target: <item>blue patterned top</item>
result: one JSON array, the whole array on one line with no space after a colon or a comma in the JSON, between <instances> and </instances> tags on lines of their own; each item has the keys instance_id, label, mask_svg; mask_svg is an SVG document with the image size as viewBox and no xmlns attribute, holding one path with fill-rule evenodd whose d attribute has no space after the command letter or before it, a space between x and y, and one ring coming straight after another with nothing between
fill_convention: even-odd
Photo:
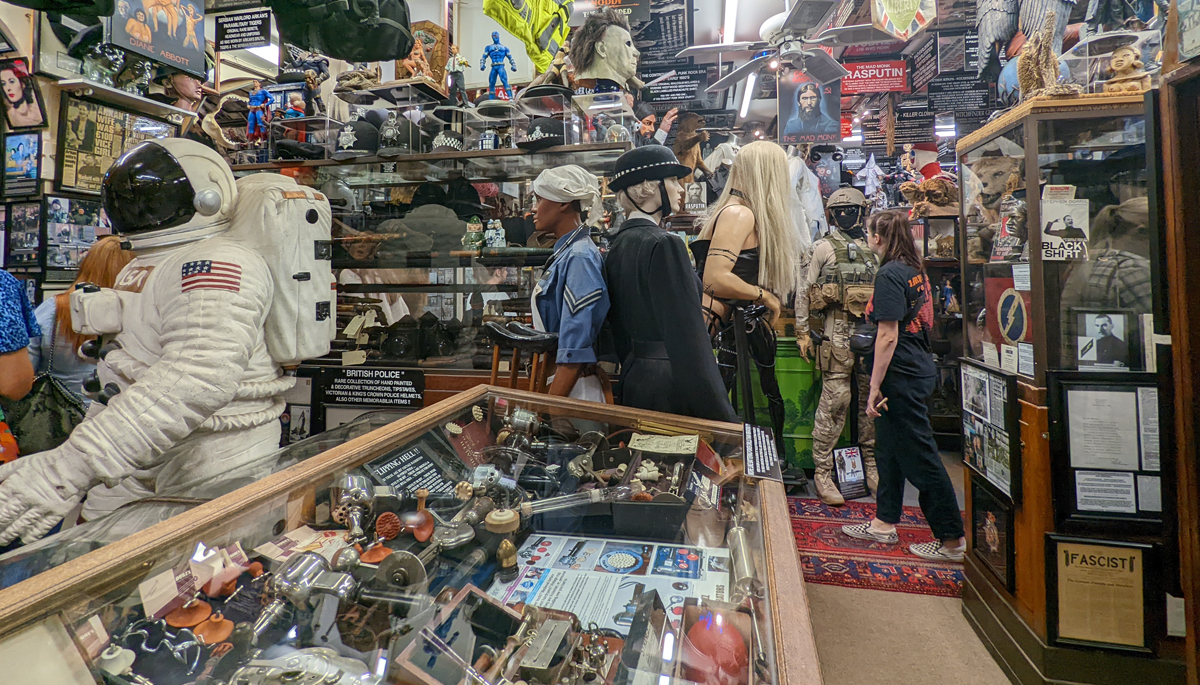
<instances>
[{"instance_id":1,"label":"blue patterned top","mask_svg":"<svg viewBox=\"0 0 1200 685\"><path fill-rule=\"evenodd\" d=\"M20 281L6 271L0 270L0 354L6 354L28 347L31 338L40 336L42 333L24 289Z\"/></svg>"}]
</instances>

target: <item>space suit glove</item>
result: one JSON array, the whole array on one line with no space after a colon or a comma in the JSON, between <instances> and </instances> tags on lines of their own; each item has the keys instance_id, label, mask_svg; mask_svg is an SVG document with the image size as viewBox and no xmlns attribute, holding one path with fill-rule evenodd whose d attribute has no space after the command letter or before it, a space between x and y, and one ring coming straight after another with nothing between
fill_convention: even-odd
<instances>
[{"instance_id":1,"label":"space suit glove","mask_svg":"<svg viewBox=\"0 0 1200 685\"><path fill-rule=\"evenodd\" d=\"M5 478L0 485L0 544L6 544L19 537L27 544L44 536L78 504L97 480L78 451L65 444L58 448L19 459L0 470L0 477Z\"/></svg>"}]
</instances>

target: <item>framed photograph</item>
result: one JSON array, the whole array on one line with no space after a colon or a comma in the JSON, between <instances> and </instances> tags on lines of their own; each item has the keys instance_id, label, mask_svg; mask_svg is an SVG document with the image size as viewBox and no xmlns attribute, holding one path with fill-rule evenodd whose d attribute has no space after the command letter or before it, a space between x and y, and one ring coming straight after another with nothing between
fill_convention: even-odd
<instances>
[{"instance_id":1,"label":"framed photograph","mask_svg":"<svg viewBox=\"0 0 1200 685\"><path fill-rule=\"evenodd\" d=\"M1073 344L1077 368L1082 371L1114 371L1121 372L1141 368L1141 336L1137 316L1130 310L1114 309L1090 309L1072 308L1071 313L1074 319Z\"/></svg>"},{"instance_id":2,"label":"framed photograph","mask_svg":"<svg viewBox=\"0 0 1200 685\"><path fill-rule=\"evenodd\" d=\"M1017 374L996 369L976 360L961 359L960 368L964 412L962 416L963 457L965 465L994 488L1006 503L1016 506L1021 502L1021 487L1020 412L1017 388Z\"/></svg>"},{"instance_id":3,"label":"framed photograph","mask_svg":"<svg viewBox=\"0 0 1200 685\"><path fill-rule=\"evenodd\" d=\"M1050 451L1055 512L1061 532L1107 535L1160 535L1163 525L1163 503L1175 501L1174 479L1161 476L1174 470L1172 450L1161 447L1172 444L1173 411L1170 402L1162 402L1157 374L1136 372L1108 373L1081 371L1077 372L1047 372Z\"/></svg>"},{"instance_id":4,"label":"framed photograph","mask_svg":"<svg viewBox=\"0 0 1200 685\"><path fill-rule=\"evenodd\" d=\"M9 133L4 136L4 157L5 163L2 194L4 198L10 198L36 195L40 192L41 152L42 133L38 132L27 132L25 133Z\"/></svg>"},{"instance_id":5,"label":"framed photograph","mask_svg":"<svg viewBox=\"0 0 1200 685\"><path fill-rule=\"evenodd\" d=\"M6 267L40 267L39 255L41 251L41 202L24 202L9 205L7 212L8 249L6 263Z\"/></svg>"},{"instance_id":6,"label":"framed photograph","mask_svg":"<svg viewBox=\"0 0 1200 685\"><path fill-rule=\"evenodd\" d=\"M806 143L837 143L841 141L841 103L840 80L824 85L818 83L799 70L778 76L778 120L783 123L779 142L784 145Z\"/></svg>"},{"instance_id":7,"label":"framed photograph","mask_svg":"<svg viewBox=\"0 0 1200 685\"><path fill-rule=\"evenodd\" d=\"M6 129L13 131L42 128L48 126L42 95L36 79L31 72L28 60L23 57L0 59L0 87L3 91Z\"/></svg>"},{"instance_id":8,"label":"framed photograph","mask_svg":"<svg viewBox=\"0 0 1200 685\"><path fill-rule=\"evenodd\" d=\"M1000 497L991 486L977 476L971 478L972 541L971 548L977 559L1003 583L1008 592L1014 593L1016 581L1013 508Z\"/></svg>"},{"instance_id":9,"label":"framed photograph","mask_svg":"<svg viewBox=\"0 0 1200 685\"><path fill-rule=\"evenodd\" d=\"M125 111L104 103L77 97L64 90L59 109L59 131L57 142L55 189L62 191L98 195L104 173L122 153L145 140L172 137L178 134L178 127L163 120Z\"/></svg>"},{"instance_id":10,"label":"framed photograph","mask_svg":"<svg viewBox=\"0 0 1200 685\"><path fill-rule=\"evenodd\" d=\"M1046 537L1047 610L1049 642L1054 645L1065 645L1152 654L1165 622L1165 594L1156 581L1160 571L1155 548L1149 544L1103 539L1072 537L1049 533Z\"/></svg>"},{"instance_id":11,"label":"framed photograph","mask_svg":"<svg viewBox=\"0 0 1200 685\"><path fill-rule=\"evenodd\" d=\"M82 61L68 54L68 46L79 31L72 24L82 28L82 26L62 15L48 12L42 12L37 15L39 20L36 36L36 51L34 55L33 68L35 73L55 80L81 78Z\"/></svg>"},{"instance_id":12,"label":"framed photograph","mask_svg":"<svg viewBox=\"0 0 1200 685\"><path fill-rule=\"evenodd\" d=\"M61 196L47 196L44 201L44 215L46 219L46 269L51 270L73 270L79 268L79 263L98 237L111 233L111 226L99 200Z\"/></svg>"},{"instance_id":13,"label":"framed photograph","mask_svg":"<svg viewBox=\"0 0 1200 685\"><path fill-rule=\"evenodd\" d=\"M707 207L707 201L706 185L699 183L689 183L684 186L685 193L684 210L688 212L703 212Z\"/></svg>"}]
</instances>

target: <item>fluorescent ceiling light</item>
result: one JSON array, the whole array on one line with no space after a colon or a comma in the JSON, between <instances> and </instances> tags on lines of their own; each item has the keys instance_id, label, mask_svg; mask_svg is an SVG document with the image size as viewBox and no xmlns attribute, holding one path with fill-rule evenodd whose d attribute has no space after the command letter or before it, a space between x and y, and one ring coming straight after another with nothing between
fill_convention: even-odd
<instances>
[{"instance_id":1,"label":"fluorescent ceiling light","mask_svg":"<svg viewBox=\"0 0 1200 685\"><path fill-rule=\"evenodd\" d=\"M271 45L247 48L247 51L275 65L279 65L279 45Z\"/></svg>"},{"instance_id":2,"label":"fluorescent ceiling light","mask_svg":"<svg viewBox=\"0 0 1200 685\"><path fill-rule=\"evenodd\" d=\"M729 44L735 42L735 37L737 18L738 0L725 0L724 7L724 18L722 32L722 44Z\"/></svg>"},{"instance_id":3,"label":"fluorescent ceiling light","mask_svg":"<svg viewBox=\"0 0 1200 685\"><path fill-rule=\"evenodd\" d=\"M757 77L757 72L748 75L745 84L743 98L739 114L742 119L747 116L749 106L752 99Z\"/></svg>"}]
</instances>

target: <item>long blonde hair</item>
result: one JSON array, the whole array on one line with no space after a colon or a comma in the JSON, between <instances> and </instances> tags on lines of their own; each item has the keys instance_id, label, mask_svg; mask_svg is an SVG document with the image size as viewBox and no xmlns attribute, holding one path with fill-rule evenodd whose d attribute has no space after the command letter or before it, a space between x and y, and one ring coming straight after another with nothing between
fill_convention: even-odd
<instances>
[{"instance_id":1,"label":"long blonde hair","mask_svg":"<svg viewBox=\"0 0 1200 685\"><path fill-rule=\"evenodd\" d=\"M787 300L796 290L800 252L791 211L791 183L785 151L778 144L768 141L756 141L741 148L734 159L729 178L721 195L705 219L704 232L711 236L717 218L722 210L731 203L731 190L737 190L742 195L738 199L753 212L758 242L760 262L758 285L774 293L782 300Z\"/></svg>"},{"instance_id":2,"label":"long blonde hair","mask_svg":"<svg viewBox=\"0 0 1200 685\"><path fill-rule=\"evenodd\" d=\"M77 277L71 288L55 296L55 309L56 315L55 336L69 343L73 350L89 337L73 331L69 301L70 294L79 283L90 283L107 288L112 288L120 271L136 257L135 253L121 248L121 240L116 236L105 236L98 239L88 250L80 264Z\"/></svg>"}]
</instances>

